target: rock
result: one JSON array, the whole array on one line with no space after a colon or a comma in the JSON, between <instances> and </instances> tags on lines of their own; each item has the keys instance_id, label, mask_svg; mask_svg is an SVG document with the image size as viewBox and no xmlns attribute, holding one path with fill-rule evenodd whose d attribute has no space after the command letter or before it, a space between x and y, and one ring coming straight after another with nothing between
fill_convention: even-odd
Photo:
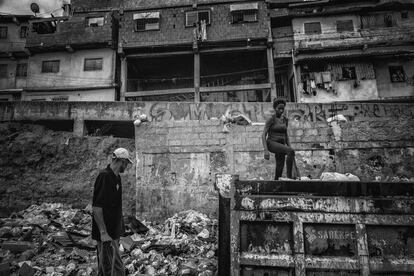
<instances>
[{"instance_id":1,"label":"rock","mask_svg":"<svg viewBox=\"0 0 414 276\"><path fill-rule=\"evenodd\" d=\"M209 238L210 234L208 230L207 229L204 229L196 236L199 237L206 239Z\"/></svg>"}]
</instances>

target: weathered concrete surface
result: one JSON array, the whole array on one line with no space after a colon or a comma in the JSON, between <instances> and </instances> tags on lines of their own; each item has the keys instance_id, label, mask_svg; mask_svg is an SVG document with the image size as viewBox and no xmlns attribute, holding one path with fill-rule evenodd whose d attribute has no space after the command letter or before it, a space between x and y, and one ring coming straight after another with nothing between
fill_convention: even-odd
<instances>
[{"instance_id":1,"label":"weathered concrete surface","mask_svg":"<svg viewBox=\"0 0 414 276\"><path fill-rule=\"evenodd\" d=\"M11 211L24 209L33 204L40 204L44 202L60 202L70 204L78 208L83 208L91 202L94 182L99 171L109 163L111 151L121 146L133 151L135 142L131 139L124 139L109 137L76 137L72 132L59 132L48 130L38 125L24 125L17 123L0 123L0 215L6 215ZM122 175L124 198L124 213L129 214L135 213L135 169L131 167Z\"/></svg>"}]
</instances>

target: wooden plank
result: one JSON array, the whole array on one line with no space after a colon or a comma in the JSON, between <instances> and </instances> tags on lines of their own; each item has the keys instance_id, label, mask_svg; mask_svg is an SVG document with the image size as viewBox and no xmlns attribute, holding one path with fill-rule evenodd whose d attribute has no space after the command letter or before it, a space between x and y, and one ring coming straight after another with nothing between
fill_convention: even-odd
<instances>
[{"instance_id":1,"label":"wooden plank","mask_svg":"<svg viewBox=\"0 0 414 276\"><path fill-rule=\"evenodd\" d=\"M267 254L251 253L247 253L245 252L240 254L240 264L243 265L264 266L272 267L294 267L295 265L295 261L293 256L291 255L281 255Z\"/></svg>"},{"instance_id":2,"label":"wooden plank","mask_svg":"<svg viewBox=\"0 0 414 276\"><path fill-rule=\"evenodd\" d=\"M355 226L357 242L357 250L360 264L361 268L361 276L368 276L370 275L369 262L369 256L367 240L367 235L365 225L361 223L357 223Z\"/></svg>"},{"instance_id":3,"label":"wooden plank","mask_svg":"<svg viewBox=\"0 0 414 276\"><path fill-rule=\"evenodd\" d=\"M414 198L368 198L330 197L302 196L269 196L251 195L249 196L237 196L235 204L235 210L277 211L297 211L339 213L350 213L395 214L414 214Z\"/></svg>"},{"instance_id":4,"label":"wooden plank","mask_svg":"<svg viewBox=\"0 0 414 276\"><path fill-rule=\"evenodd\" d=\"M189 51L183 51L169 52L151 53L129 54L125 56L129 59L135 59L152 58L169 57L174 56L189 55L193 55L194 52L191 50Z\"/></svg>"},{"instance_id":5,"label":"wooden plank","mask_svg":"<svg viewBox=\"0 0 414 276\"><path fill-rule=\"evenodd\" d=\"M240 252L240 238L239 240L240 230L239 215L237 211L234 211L234 206L235 202L234 198L235 192L235 183L231 183L230 192L231 199L230 206L230 261L230 271L232 276L240 276L240 258L239 260ZM237 181L239 177L235 175L233 180Z\"/></svg>"},{"instance_id":6,"label":"wooden plank","mask_svg":"<svg viewBox=\"0 0 414 276\"><path fill-rule=\"evenodd\" d=\"M125 97L141 97L145 96L164 95L175 94L190 93L194 93L194 88L182 88L180 89L171 89L161 90L143 91L125 92Z\"/></svg>"},{"instance_id":7,"label":"wooden plank","mask_svg":"<svg viewBox=\"0 0 414 276\"><path fill-rule=\"evenodd\" d=\"M303 223L317 223L340 224L354 224L359 223L372 225L409 226L414 226L414 216L410 215L396 215L374 214L356 214L309 212L291 212L287 211L269 212L259 212L254 210L252 211L239 211L238 214L239 219L243 221L265 221L288 222L293 222L297 220ZM266 220L262 218L266 216Z\"/></svg>"},{"instance_id":8,"label":"wooden plank","mask_svg":"<svg viewBox=\"0 0 414 276\"><path fill-rule=\"evenodd\" d=\"M199 49L200 53L214 53L231 52L235 52L254 51L262 51L267 49L267 47L265 46L252 46L246 47L248 46L244 46L240 47L225 47L209 49Z\"/></svg>"},{"instance_id":9,"label":"wooden plank","mask_svg":"<svg viewBox=\"0 0 414 276\"><path fill-rule=\"evenodd\" d=\"M253 90L266 89L270 89L271 87L270 83L266 83L264 84L242 85L225 86L207 87L200 87L200 92L203 93L210 93L215 92L213 93L220 92L239 91Z\"/></svg>"},{"instance_id":10,"label":"wooden plank","mask_svg":"<svg viewBox=\"0 0 414 276\"><path fill-rule=\"evenodd\" d=\"M326 181L314 180L312 181L238 181L236 184L236 191L241 194L270 194L274 195L281 194L308 194L324 196L350 196L354 197L359 196L414 196L414 182L371 182L349 181Z\"/></svg>"},{"instance_id":11,"label":"wooden plank","mask_svg":"<svg viewBox=\"0 0 414 276\"><path fill-rule=\"evenodd\" d=\"M372 258L369 260L370 272L371 270L371 275L373 275L373 273L381 273L381 275L388 275L383 273L401 272L412 273L414 272L414 260L412 259L373 259ZM413 274L408 274L411 275Z\"/></svg>"},{"instance_id":12,"label":"wooden plank","mask_svg":"<svg viewBox=\"0 0 414 276\"><path fill-rule=\"evenodd\" d=\"M359 261L357 258L341 257L322 257L306 256L305 260L306 266L307 269L311 269L342 270L355 270L355 271L360 269L359 265Z\"/></svg>"}]
</instances>

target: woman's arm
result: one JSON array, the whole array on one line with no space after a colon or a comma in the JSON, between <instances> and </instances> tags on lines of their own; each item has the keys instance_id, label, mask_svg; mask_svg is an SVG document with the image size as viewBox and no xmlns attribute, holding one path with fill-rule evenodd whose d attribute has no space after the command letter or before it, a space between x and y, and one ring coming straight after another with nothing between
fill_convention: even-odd
<instances>
[{"instance_id":1,"label":"woman's arm","mask_svg":"<svg viewBox=\"0 0 414 276\"><path fill-rule=\"evenodd\" d=\"M291 146L290 144L288 132L288 120L285 116L286 124L286 126L287 128L285 137L286 145L290 147Z\"/></svg>"}]
</instances>

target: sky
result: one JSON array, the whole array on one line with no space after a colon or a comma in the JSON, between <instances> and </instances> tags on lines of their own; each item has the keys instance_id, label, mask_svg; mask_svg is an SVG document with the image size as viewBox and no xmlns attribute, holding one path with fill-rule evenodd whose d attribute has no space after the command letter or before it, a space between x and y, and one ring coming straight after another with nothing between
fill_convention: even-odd
<instances>
[{"instance_id":1,"label":"sky","mask_svg":"<svg viewBox=\"0 0 414 276\"><path fill-rule=\"evenodd\" d=\"M40 8L40 12L37 16L45 17L49 17L51 12L55 16L59 16L63 13L61 8L63 3L70 3L70 0L0 0L0 14L10 13L13 14L29 14L33 15L30 9L30 3L37 3Z\"/></svg>"}]
</instances>

